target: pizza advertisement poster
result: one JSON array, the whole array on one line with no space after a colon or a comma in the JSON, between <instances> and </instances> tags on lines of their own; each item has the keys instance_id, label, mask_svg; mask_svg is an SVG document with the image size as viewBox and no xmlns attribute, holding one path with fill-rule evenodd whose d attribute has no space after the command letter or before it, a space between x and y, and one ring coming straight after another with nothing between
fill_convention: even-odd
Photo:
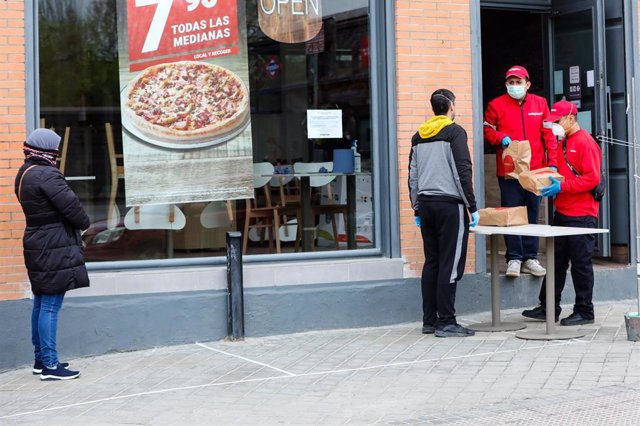
<instances>
[{"instance_id":1,"label":"pizza advertisement poster","mask_svg":"<svg viewBox=\"0 0 640 426\"><path fill-rule=\"evenodd\" d=\"M120 90L126 205L133 206L244 199L253 197L252 142L250 120L249 83L244 2L233 0L118 0L118 18Z\"/></svg>"}]
</instances>

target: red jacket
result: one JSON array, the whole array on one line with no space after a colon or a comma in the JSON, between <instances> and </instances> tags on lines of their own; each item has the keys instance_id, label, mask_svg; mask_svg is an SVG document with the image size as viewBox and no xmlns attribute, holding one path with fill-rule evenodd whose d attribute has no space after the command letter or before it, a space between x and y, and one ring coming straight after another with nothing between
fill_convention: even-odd
<instances>
[{"instance_id":1,"label":"red jacket","mask_svg":"<svg viewBox=\"0 0 640 426\"><path fill-rule=\"evenodd\" d=\"M543 127L543 121L549 113L548 105L545 99L539 96L527 93L524 101L521 105L507 94L501 95L490 102L485 113L484 138L491 144L498 147L496 155L497 165L497 176L504 176L505 172L502 157L502 148L501 141L507 135L513 140L529 140L532 153L530 168L532 170L547 166L556 166L556 151L557 141L550 129ZM548 155L548 163L545 159L545 147Z\"/></svg>"},{"instance_id":2,"label":"red jacket","mask_svg":"<svg viewBox=\"0 0 640 426\"><path fill-rule=\"evenodd\" d=\"M564 176L565 180L561 184L561 191L556 197L554 204L557 212L567 216L589 216L598 217L599 202L595 201L590 191L597 186L600 181L601 173L601 151L599 146L587 131L581 129L566 138L566 154L569 162L580 176L576 176L569 168L563 154L562 140L557 151L558 172Z\"/></svg>"}]
</instances>

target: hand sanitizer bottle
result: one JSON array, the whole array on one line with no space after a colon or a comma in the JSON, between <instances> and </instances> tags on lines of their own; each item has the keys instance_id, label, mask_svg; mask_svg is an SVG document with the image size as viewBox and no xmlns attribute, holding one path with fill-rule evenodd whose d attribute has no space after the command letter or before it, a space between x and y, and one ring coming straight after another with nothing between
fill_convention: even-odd
<instances>
[{"instance_id":1,"label":"hand sanitizer bottle","mask_svg":"<svg viewBox=\"0 0 640 426\"><path fill-rule=\"evenodd\" d=\"M354 156L354 172L361 172L361 156L359 152L358 154L357 147L358 140L354 139L351 148L353 152Z\"/></svg>"}]
</instances>

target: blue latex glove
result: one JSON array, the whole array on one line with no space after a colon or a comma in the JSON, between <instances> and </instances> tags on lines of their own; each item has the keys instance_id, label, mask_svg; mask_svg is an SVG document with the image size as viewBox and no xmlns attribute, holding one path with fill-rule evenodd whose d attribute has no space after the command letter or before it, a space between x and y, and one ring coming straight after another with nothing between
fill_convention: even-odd
<instances>
[{"instance_id":1,"label":"blue latex glove","mask_svg":"<svg viewBox=\"0 0 640 426\"><path fill-rule=\"evenodd\" d=\"M471 219L469 223L469 225L470 227L474 227L478 225L480 218L478 211L471 213Z\"/></svg>"},{"instance_id":2,"label":"blue latex glove","mask_svg":"<svg viewBox=\"0 0 640 426\"><path fill-rule=\"evenodd\" d=\"M509 136L505 136L502 140L501 143L503 147L507 147L511 142L511 138Z\"/></svg>"},{"instance_id":3,"label":"blue latex glove","mask_svg":"<svg viewBox=\"0 0 640 426\"><path fill-rule=\"evenodd\" d=\"M554 196L560 192L561 192L561 185L560 181L559 181L553 177L550 177L551 183L552 184L541 189L541 196L546 197Z\"/></svg>"},{"instance_id":4,"label":"blue latex glove","mask_svg":"<svg viewBox=\"0 0 640 426\"><path fill-rule=\"evenodd\" d=\"M421 220L420 216L414 216L414 222L417 227L421 228Z\"/></svg>"},{"instance_id":5,"label":"blue latex glove","mask_svg":"<svg viewBox=\"0 0 640 426\"><path fill-rule=\"evenodd\" d=\"M549 166L549 168L550 168L555 172L557 172L557 167L555 166Z\"/></svg>"}]
</instances>

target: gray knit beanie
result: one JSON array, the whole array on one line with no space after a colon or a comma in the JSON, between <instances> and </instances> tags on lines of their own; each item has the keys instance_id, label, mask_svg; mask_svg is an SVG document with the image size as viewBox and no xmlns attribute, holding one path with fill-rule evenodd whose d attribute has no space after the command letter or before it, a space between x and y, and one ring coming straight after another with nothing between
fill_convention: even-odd
<instances>
[{"instance_id":1,"label":"gray knit beanie","mask_svg":"<svg viewBox=\"0 0 640 426\"><path fill-rule=\"evenodd\" d=\"M40 128L33 131L28 137L26 141L27 145L33 148L45 150L50 151L57 151L61 140L61 137L52 130L43 128Z\"/></svg>"}]
</instances>

